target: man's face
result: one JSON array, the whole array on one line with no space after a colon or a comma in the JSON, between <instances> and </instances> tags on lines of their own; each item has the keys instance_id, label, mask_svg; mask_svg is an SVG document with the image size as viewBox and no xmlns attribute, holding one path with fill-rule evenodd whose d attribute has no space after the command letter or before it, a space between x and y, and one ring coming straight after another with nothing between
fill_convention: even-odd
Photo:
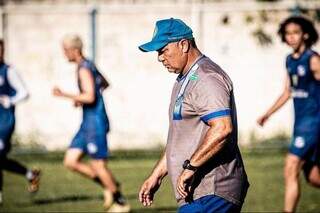
<instances>
[{"instance_id":1,"label":"man's face","mask_svg":"<svg viewBox=\"0 0 320 213\"><path fill-rule=\"evenodd\" d=\"M184 51L184 46L183 42L187 42L185 39L184 41L174 42L168 44L164 47L162 49L158 50L158 61L162 63L164 67L166 67L169 72L178 74L182 72L187 63L187 59L186 54Z\"/></svg>"},{"instance_id":2,"label":"man's face","mask_svg":"<svg viewBox=\"0 0 320 213\"><path fill-rule=\"evenodd\" d=\"M69 62L74 62L76 58L76 54L78 50L72 47L69 47L71 46L64 43L63 44L63 50L65 55Z\"/></svg>"},{"instance_id":3,"label":"man's face","mask_svg":"<svg viewBox=\"0 0 320 213\"><path fill-rule=\"evenodd\" d=\"M304 34L300 26L300 25L293 23L288 23L285 29L285 40L288 45L294 49L295 49L299 48L304 41L304 37L308 36L306 35L308 34Z\"/></svg>"}]
</instances>

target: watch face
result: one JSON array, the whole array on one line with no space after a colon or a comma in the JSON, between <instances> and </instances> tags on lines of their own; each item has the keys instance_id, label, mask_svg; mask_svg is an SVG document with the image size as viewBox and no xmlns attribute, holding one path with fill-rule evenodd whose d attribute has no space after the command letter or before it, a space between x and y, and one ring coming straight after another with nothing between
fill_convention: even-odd
<instances>
[{"instance_id":1,"label":"watch face","mask_svg":"<svg viewBox=\"0 0 320 213\"><path fill-rule=\"evenodd\" d=\"M191 161L187 160L185 161L184 162L182 167L184 168L182 169L187 169L190 162Z\"/></svg>"}]
</instances>

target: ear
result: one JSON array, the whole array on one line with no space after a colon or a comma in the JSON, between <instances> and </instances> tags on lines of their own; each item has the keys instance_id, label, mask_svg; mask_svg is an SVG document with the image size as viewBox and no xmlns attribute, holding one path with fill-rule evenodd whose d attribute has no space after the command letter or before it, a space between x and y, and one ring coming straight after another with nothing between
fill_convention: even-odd
<instances>
[{"instance_id":1,"label":"ear","mask_svg":"<svg viewBox=\"0 0 320 213\"><path fill-rule=\"evenodd\" d=\"M309 34L305 33L303 36L303 39L306 40L309 38Z\"/></svg>"},{"instance_id":2,"label":"ear","mask_svg":"<svg viewBox=\"0 0 320 213\"><path fill-rule=\"evenodd\" d=\"M187 53L189 51L190 47L190 42L188 40L184 39L182 40L181 41L181 45L183 53Z\"/></svg>"}]
</instances>

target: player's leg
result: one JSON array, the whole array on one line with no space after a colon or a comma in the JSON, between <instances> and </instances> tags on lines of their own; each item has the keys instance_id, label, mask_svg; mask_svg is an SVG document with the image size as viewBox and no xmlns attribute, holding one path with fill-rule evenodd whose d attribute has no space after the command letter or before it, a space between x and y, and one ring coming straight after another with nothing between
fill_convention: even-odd
<instances>
[{"instance_id":1,"label":"player's leg","mask_svg":"<svg viewBox=\"0 0 320 213\"><path fill-rule=\"evenodd\" d=\"M319 163L312 161L306 161L306 162L303 167L304 175L306 180L310 185L315 187L320 188L320 167Z\"/></svg>"},{"instance_id":2,"label":"player's leg","mask_svg":"<svg viewBox=\"0 0 320 213\"><path fill-rule=\"evenodd\" d=\"M2 170L6 170L7 171L24 176L28 181L29 182L28 191L32 193L38 191L40 183L40 170L36 169L29 169L20 163L14 160L13 160L6 157L2 159L1 164Z\"/></svg>"},{"instance_id":3,"label":"player's leg","mask_svg":"<svg viewBox=\"0 0 320 213\"><path fill-rule=\"evenodd\" d=\"M314 165L311 170L308 177L308 181L311 185L315 187L320 188L320 170L319 165Z\"/></svg>"},{"instance_id":4,"label":"player's leg","mask_svg":"<svg viewBox=\"0 0 320 213\"><path fill-rule=\"evenodd\" d=\"M299 174L304 162L297 156L293 154L290 153L286 155L284 171L285 187L285 191L284 208L284 212L294 212L296 208L299 199L300 193L300 189Z\"/></svg>"},{"instance_id":5,"label":"player's leg","mask_svg":"<svg viewBox=\"0 0 320 213\"><path fill-rule=\"evenodd\" d=\"M25 166L18 162L14 160L10 159L9 160L6 156L2 161L2 169L19 175L28 176L27 174L29 171L29 176L31 175L31 171L28 170Z\"/></svg>"},{"instance_id":6,"label":"player's leg","mask_svg":"<svg viewBox=\"0 0 320 213\"><path fill-rule=\"evenodd\" d=\"M14 130L14 125L10 125L12 126L8 126L5 128L1 128L0 135L0 156L1 162L0 164L1 170L5 170L20 175L25 176L29 183L28 187L28 191L33 193L34 192L38 191L40 182L40 170L34 169L35 170L28 169L28 168L17 161L7 158L7 154L8 154L11 148L11 144L10 140Z\"/></svg>"},{"instance_id":7,"label":"player's leg","mask_svg":"<svg viewBox=\"0 0 320 213\"><path fill-rule=\"evenodd\" d=\"M85 163L81 162L81 159L83 155L83 151L81 149L75 148L69 148L66 152L64 159L64 166L69 169L73 171L77 172L89 178L93 179L97 176L92 168L92 167Z\"/></svg>"},{"instance_id":8,"label":"player's leg","mask_svg":"<svg viewBox=\"0 0 320 213\"><path fill-rule=\"evenodd\" d=\"M117 183L110 169L105 165L105 161L102 159L94 159L90 162L92 167L101 181L105 188L105 192L104 193L105 199L104 204L105 208L110 208L109 211L112 212L127 212L130 210L130 206L127 204L126 200L117 185ZM111 193L112 198L110 201L110 194ZM114 203L113 205L111 204Z\"/></svg>"},{"instance_id":9,"label":"player's leg","mask_svg":"<svg viewBox=\"0 0 320 213\"><path fill-rule=\"evenodd\" d=\"M114 178L111 172L108 168L105 167L105 163L104 160L100 159L94 159L90 161L90 164L92 168L104 187L109 189L112 193L115 193L117 190L117 186Z\"/></svg>"},{"instance_id":10,"label":"player's leg","mask_svg":"<svg viewBox=\"0 0 320 213\"><path fill-rule=\"evenodd\" d=\"M101 184L104 189L104 206L105 208L109 208L112 204L114 199L113 200L113 195L116 193L117 189L117 187L114 178L112 174L109 170L105 168L104 161L105 160L91 160L90 165L91 163L92 168L94 169L98 179L100 180Z\"/></svg>"},{"instance_id":11,"label":"player's leg","mask_svg":"<svg viewBox=\"0 0 320 213\"><path fill-rule=\"evenodd\" d=\"M2 193L3 189L3 172L0 166L0 205L2 205L3 201Z\"/></svg>"},{"instance_id":12,"label":"player's leg","mask_svg":"<svg viewBox=\"0 0 320 213\"><path fill-rule=\"evenodd\" d=\"M310 145L309 151L307 156L306 161L303 167L305 178L309 184L315 187L320 188L320 139L316 138L314 141L314 142L311 147Z\"/></svg>"},{"instance_id":13,"label":"player's leg","mask_svg":"<svg viewBox=\"0 0 320 213\"><path fill-rule=\"evenodd\" d=\"M95 132L91 132L87 134L87 141L91 141L87 145L87 151L92 159L90 162L91 165L104 187L104 194L105 198L104 207L112 212L127 212L130 210L130 206L127 204L125 199L120 190L120 188L111 171L106 165L106 161L108 154L107 141L105 131L99 131Z\"/></svg>"},{"instance_id":14,"label":"player's leg","mask_svg":"<svg viewBox=\"0 0 320 213\"><path fill-rule=\"evenodd\" d=\"M3 157L6 156L5 146L4 142L1 138L0 136L0 205L2 205L3 201L3 171L2 167L3 163Z\"/></svg>"}]
</instances>

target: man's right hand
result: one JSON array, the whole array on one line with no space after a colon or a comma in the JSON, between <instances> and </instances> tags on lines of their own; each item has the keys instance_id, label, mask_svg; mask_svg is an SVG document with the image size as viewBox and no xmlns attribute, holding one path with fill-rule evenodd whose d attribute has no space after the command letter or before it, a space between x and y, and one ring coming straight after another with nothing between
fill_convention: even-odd
<instances>
[{"instance_id":1,"label":"man's right hand","mask_svg":"<svg viewBox=\"0 0 320 213\"><path fill-rule=\"evenodd\" d=\"M158 190L161 184L161 179L150 176L149 178L145 180L145 181L142 185L139 192L139 200L143 205L144 206L149 206L152 204L155 192Z\"/></svg>"}]
</instances>

